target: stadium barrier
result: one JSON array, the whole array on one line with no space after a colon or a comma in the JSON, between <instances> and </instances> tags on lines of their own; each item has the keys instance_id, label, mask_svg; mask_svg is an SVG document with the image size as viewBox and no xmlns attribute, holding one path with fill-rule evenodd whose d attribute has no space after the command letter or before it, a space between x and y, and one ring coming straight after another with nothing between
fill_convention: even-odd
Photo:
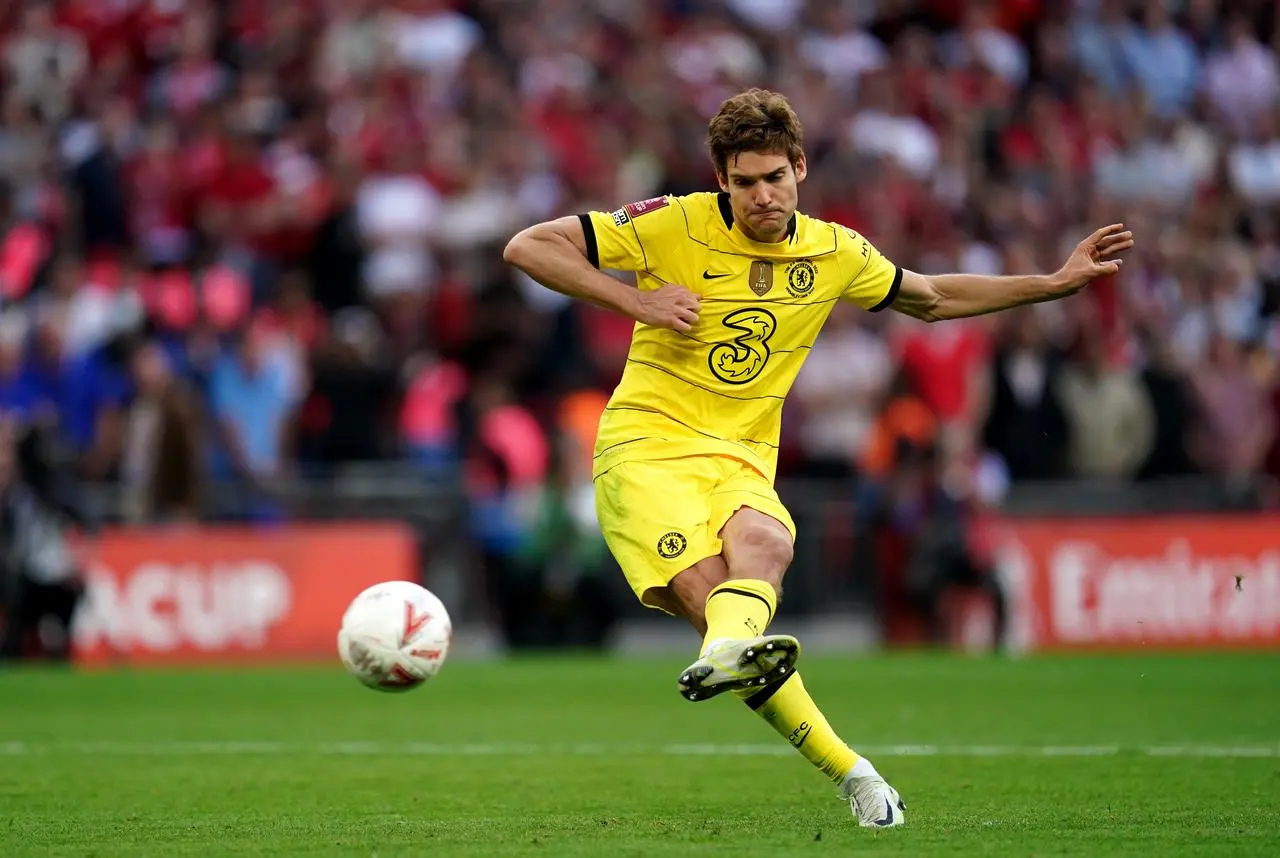
<instances>
[{"instance_id":1,"label":"stadium barrier","mask_svg":"<svg viewBox=\"0 0 1280 858\"><path fill-rule=\"evenodd\" d=\"M420 571L417 542L411 528L392 523L297 524L272 530L218 527L145 530L109 529L100 538L86 573L88 592L75 623L74 657L81 664L177 664L335 658L338 622L349 601L366 586L393 578L419 579Z\"/></svg>"},{"instance_id":2,"label":"stadium barrier","mask_svg":"<svg viewBox=\"0 0 1280 858\"><path fill-rule=\"evenodd\" d=\"M333 657L332 631L346 599L367 584L390 577L423 578L447 603L456 624L477 627L492 624L493 608L467 524L465 497L395 467L354 466L296 486L292 513L306 523L269 531L206 528L175 531L108 530L99 563L90 571L91 597L77 621L77 652L84 663L227 661ZM1012 494L996 527L980 541L999 548L1000 573L1011 593L1013 644L1022 649L1280 647L1280 516L1250 512L1253 501L1208 480L1153 484L1116 483L1027 486ZM783 481L779 487L802 533L787 581L786 613L789 620L882 621L874 558L846 482ZM977 593L949 593L958 644L980 650L990 645L990 606ZM664 626L668 622L621 591L617 602L628 622ZM356 534L389 534L391 549L365 548ZM95 495L96 507L109 512L120 507L113 494ZM310 549L289 547L300 534L331 540L301 539ZM606 578L624 588L620 572ZM287 620L263 619L284 611ZM356 520L390 524L349 524Z\"/></svg>"},{"instance_id":3,"label":"stadium barrier","mask_svg":"<svg viewBox=\"0 0 1280 858\"><path fill-rule=\"evenodd\" d=\"M1010 597L1011 643L1019 649L1042 650L1089 648L1118 649L1280 647L1280 515L1239 514L1112 518L1063 518L1007 519L995 525L992 535L998 571Z\"/></svg>"}]
</instances>

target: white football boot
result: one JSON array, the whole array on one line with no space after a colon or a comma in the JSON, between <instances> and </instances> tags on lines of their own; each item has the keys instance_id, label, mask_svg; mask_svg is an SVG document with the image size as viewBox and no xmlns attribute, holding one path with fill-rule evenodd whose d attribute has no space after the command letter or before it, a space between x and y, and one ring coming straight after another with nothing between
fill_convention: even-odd
<instances>
[{"instance_id":1,"label":"white football boot","mask_svg":"<svg viewBox=\"0 0 1280 858\"><path fill-rule=\"evenodd\" d=\"M906 807L897 791L878 775L858 777L851 775L845 779L840 789L840 798L849 801L853 815L857 818L861 827L882 828L904 825Z\"/></svg>"},{"instance_id":2,"label":"white football boot","mask_svg":"<svg viewBox=\"0 0 1280 858\"><path fill-rule=\"evenodd\" d=\"M788 635L771 634L744 640L725 640L714 643L693 663L679 675L678 688L682 696L691 701L703 701L727 691L765 686L790 674L800 653L800 645L797 639Z\"/></svg>"}]
</instances>

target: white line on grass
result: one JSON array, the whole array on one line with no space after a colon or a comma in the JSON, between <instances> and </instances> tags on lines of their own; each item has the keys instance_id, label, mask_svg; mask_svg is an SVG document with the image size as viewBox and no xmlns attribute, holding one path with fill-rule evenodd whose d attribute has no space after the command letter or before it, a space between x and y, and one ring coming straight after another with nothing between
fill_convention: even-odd
<instances>
[{"instance_id":1,"label":"white line on grass","mask_svg":"<svg viewBox=\"0 0 1280 858\"><path fill-rule=\"evenodd\" d=\"M1258 757L1267 758L1279 755L1277 749L1263 746L1257 747L1213 747L1185 746L1164 746L1145 749L1150 756L1188 756L1211 757Z\"/></svg>"},{"instance_id":2,"label":"white line on grass","mask_svg":"<svg viewBox=\"0 0 1280 858\"><path fill-rule=\"evenodd\" d=\"M202 740L171 742L126 741L58 742L0 741L0 756L63 754L90 756L278 756L282 755L499 757L504 756L674 756L741 756L745 757L788 756L795 753L788 744L670 744L666 745L471 743L446 744L421 742L397 743L372 741L300 743L295 742ZM1074 746L900 745L862 746L858 749L870 757L1043 757L1074 758L1116 756L1126 754L1162 757L1280 758L1280 742L1273 745L1229 746L1192 744L1155 746L1086 745Z\"/></svg>"}]
</instances>

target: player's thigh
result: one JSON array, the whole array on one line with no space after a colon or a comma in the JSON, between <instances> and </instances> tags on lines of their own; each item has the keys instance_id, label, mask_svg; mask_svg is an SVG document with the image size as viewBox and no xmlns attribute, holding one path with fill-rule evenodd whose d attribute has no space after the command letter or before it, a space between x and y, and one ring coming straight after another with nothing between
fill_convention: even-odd
<instances>
[{"instance_id":1,"label":"player's thigh","mask_svg":"<svg viewBox=\"0 0 1280 858\"><path fill-rule=\"evenodd\" d=\"M743 465L731 472L712 492L712 522L718 529L722 552L727 562L730 577L766 579L778 587L792 559L796 532L794 521L769 480L749 466Z\"/></svg>"},{"instance_id":2,"label":"player's thigh","mask_svg":"<svg viewBox=\"0 0 1280 858\"><path fill-rule=\"evenodd\" d=\"M715 471L708 463L695 459L623 462L597 477L594 483L598 521L604 539L637 596L644 604L672 612L663 597L661 605L645 595L654 590L664 590L681 572L720 552L719 539L708 529L710 492L715 483Z\"/></svg>"}]
</instances>

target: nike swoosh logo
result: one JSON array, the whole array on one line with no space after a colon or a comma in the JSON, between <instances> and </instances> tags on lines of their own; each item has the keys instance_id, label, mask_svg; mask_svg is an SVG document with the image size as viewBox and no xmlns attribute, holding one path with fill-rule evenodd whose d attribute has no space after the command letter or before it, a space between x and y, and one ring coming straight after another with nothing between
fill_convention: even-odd
<instances>
[{"instance_id":1,"label":"nike swoosh logo","mask_svg":"<svg viewBox=\"0 0 1280 858\"><path fill-rule=\"evenodd\" d=\"M878 826L891 826L894 822L894 816L892 804L890 800L886 797L886 816L884 819L880 820L875 823Z\"/></svg>"},{"instance_id":2,"label":"nike swoosh logo","mask_svg":"<svg viewBox=\"0 0 1280 858\"><path fill-rule=\"evenodd\" d=\"M704 269L703 278L708 280L712 279L716 279L728 276L730 276L730 273L723 273L713 274Z\"/></svg>"}]
</instances>

